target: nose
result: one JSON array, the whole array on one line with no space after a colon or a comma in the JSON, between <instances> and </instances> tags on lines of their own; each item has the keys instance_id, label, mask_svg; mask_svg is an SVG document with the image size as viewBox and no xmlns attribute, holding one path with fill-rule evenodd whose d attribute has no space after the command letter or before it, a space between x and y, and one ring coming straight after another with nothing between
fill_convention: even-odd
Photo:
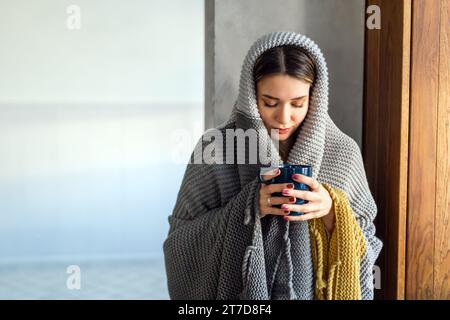
<instances>
[{"instance_id":1,"label":"nose","mask_svg":"<svg viewBox=\"0 0 450 320\"><path fill-rule=\"evenodd\" d=\"M277 114L277 120L279 123L284 125L289 123L290 121L291 115L291 111L289 105L286 104L280 108Z\"/></svg>"}]
</instances>

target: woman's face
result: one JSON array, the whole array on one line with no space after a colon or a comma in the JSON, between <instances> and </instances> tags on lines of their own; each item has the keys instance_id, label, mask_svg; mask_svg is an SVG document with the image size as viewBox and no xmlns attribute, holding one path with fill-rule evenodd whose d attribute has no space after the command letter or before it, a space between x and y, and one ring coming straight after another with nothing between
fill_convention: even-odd
<instances>
[{"instance_id":1,"label":"woman's face","mask_svg":"<svg viewBox=\"0 0 450 320\"><path fill-rule=\"evenodd\" d=\"M277 133L274 138L283 141L289 138L301 124L305 118L308 110L309 102L309 91L311 84L286 74L266 75L258 81L256 90L257 94L257 104L260 115L270 135L272 129L276 129Z\"/></svg>"}]
</instances>

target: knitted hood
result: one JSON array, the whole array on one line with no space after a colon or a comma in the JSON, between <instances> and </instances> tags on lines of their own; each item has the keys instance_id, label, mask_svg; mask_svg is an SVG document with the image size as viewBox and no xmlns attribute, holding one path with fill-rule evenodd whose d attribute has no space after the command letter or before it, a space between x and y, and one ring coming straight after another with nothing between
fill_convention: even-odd
<instances>
[{"instance_id":1,"label":"knitted hood","mask_svg":"<svg viewBox=\"0 0 450 320\"><path fill-rule=\"evenodd\" d=\"M278 151L266 130L261 130L265 127L257 108L256 88L253 77L253 67L258 57L267 50L280 45L295 45L304 49L310 54L316 65L316 80L310 91L309 108L287 160L288 163L308 164L312 166L313 177L317 178L324 153L326 121L329 117L328 112L328 74L326 62L320 49L312 40L305 36L294 32L274 32L265 35L256 40L249 50L244 60L241 71L238 97L236 101L229 121L235 121L236 127L244 129L252 128L258 130L259 138L270 146L269 156L273 165L283 163ZM250 177L245 173L241 184L245 185L259 169L260 165L250 166Z\"/></svg>"},{"instance_id":2,"label":"knitted hood","mask_svg":"<svg viewBox=\"0 0 450 320\"><path fill-rule=\"evenodd\" d=\"M231 115L230 120L235 122L236 127L246 130L252 128L257 130L259 139L269 146L268 154L272 165L282 164L283 162L278 151L269 135L268 131L264 129L264 124L258 111L256 93L256 85L253 78L253 68L258 57L267 50L280 45L294 45L302 48L310 54L316 65L316 79L310 91L309 108L306 117L302 123L295 142L288 155L287 162L293 164L307 164L312 166L313 178L317 179L323 157L325 145L325 133L328 116L328 75L326 63L322 53L319 48L312 40L305 36L294 32L274 32L265 35L256 40L249 50L244 60L241 71L238 96ZM281 241L282 247L274 268L270 273L273 278L268 290L274 291L270 298L283 299L308 299L313 297L313 281L307 281L314 277L310 262L311 258L308 222L300 222L292 223L269 217L271 234L278 234L279 239L272 241ZM259 175L261 163L251 164L248 160L246 152L241 150L246 156L246 163L238 166L241 185L245 185L254 179L255 175ZM249 248L244 257L244 264L249 264L248 260L258 245L254 245ZM244 224L251 223L252 210L246 210ZM292 255L303 255L304 260L297 260L297 265L293 266ZM271 239L265 238L260 245L264 247L271 246ZM259 232L256 227L253 242L260 243ZM302 280L294 284L295 273L301 273ZM293 239L297 242L295 249L291 245ZM245 292L245 287L243 297L249 297ZM266 254L265 260L271 259ZM253 206L258 207L256 201ZM259 201L259 196L254 197ZM297 246L301 242L301 247Z\"/></svg>"},{"instance_id":3,"label":"knitted hood","mask_svg":"<svg viewBox=\"0 0 450 320\"><path fill-rule=\"evenodd\" d=\"M238 96L228 123L233 122L237 128L247 129L252 128L258 130L258 138L269 146L269 155L272 165L283 164L278 151L264 126L257 107L256 88L253 77L253 68L258 57L268 49L283 45L295 45L307 51L315 62L316 68L316 79L310 90L309 107L307 114L298 131L294 144L288 155L287 163L308 165L312 165L312 177L320 182L345 191L349 198L354 212L363 230L370 230L369 241L374 241L365 257L364 264L378 255L382 245L380 240L373 236L375 228L372 223L377 210L369 189L359 148L354 140L342 132L334 123L328 113L328 71L325 59L319 47L309 38L304 35L293 32L274 32L265 35L256 40L250 48L244 60L241 71ZM244 217L244 224L255 224L252 245L247 248L243 263L249 271L257 267L251 265L251 260L258 261L252 257L259 248L259 254L265 256L266 272L269 281L267 290L271 299L312 299L313 271L310 264L311 254L311 242L308 230L308 222L294 222L284 221L274 216L263 218L268 220L267 236L261 236L259 210L259 194L256 192L253 203L248 202ZM245 151L246 163L238 166L240 180L242 188L260 174L261 163L250 164ZM254 298L251 293L257 289L244 287L242 298ZM372 285L367 284L370 270L362 268L362 282L366 281L365 288ZM269 248L275 248L281 243L279 254L271 257ZM256 282L251 280L252 275L246 273L248 287ZM273 267L266 267L272 257ZM257 263L264 263L260 259Z\"/></svg>"},{"instance_id":4,"label":"knitted hood","mask_svg":"<svg viewBox=\"0 0 450 320\"><path fill-rule=\"evenodd\" d=\"M238 149L246 146L234 146L236 153L245 155L245 164L204 163L188 163L173 212L169 217L170 229L164 245L164 250L169 292L173 299L314 299L314 271L308 221L289 222L272 215L260 219L259 198L261 162L251 164L248 153ZM367 248L361 263L361 290L363 299L373 299L373 266L382 246L381 241L374 236L375 228L373 223L377 210L367 182L360 150L355 141L340 130L328 116L328 75L325 60L318 46L306 36L292 32L274 32L261 37L249 49L242 66L238 95L229 120L216 128L223 132L229 129L256 129L259 141L269 146L268 155L272 164L282 164L282 160L259 114L252 71L256 60L263 52L273 47L283 45L296 45L308 51L316 65L316 79L310 91L308 112L297 133L296 139L287 159L288 164L311 164L313 178L345 193L352 211L363 233ZM196 147L208 148L211 140L205 132ZM192 162L196 154L195 150L191 155ZM223 147L215 141L216 147Z\"/></svg>"}]
</instances>

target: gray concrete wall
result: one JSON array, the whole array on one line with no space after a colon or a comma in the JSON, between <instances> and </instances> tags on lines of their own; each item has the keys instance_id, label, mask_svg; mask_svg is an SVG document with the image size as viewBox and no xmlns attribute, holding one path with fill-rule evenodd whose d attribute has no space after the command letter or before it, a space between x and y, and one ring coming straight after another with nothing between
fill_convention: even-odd
<instances>
[{"instance_id":1,"label":"gray concrete wall","mask_svg":"<svg viewBox=\"0 0 450 320\"><path fill-rule=\"evenodd\" d=\"M263 34L274 31L286 30L295 31L306 35L313 39L323 51L328 64L330 78L329 113L337 125L346 133L355 139L361 148L362 132L363 69L365 10L365 0L282 0L278 1L266 0L206 0L206 24L209 28L206 33L206 42L210 44L206 48L206 55L209 59L205 70L207 77L205 92L205 120L206 129L215 126L228 119L237 95L242 62L252 43Z\"/></svg>"}]
</instances>

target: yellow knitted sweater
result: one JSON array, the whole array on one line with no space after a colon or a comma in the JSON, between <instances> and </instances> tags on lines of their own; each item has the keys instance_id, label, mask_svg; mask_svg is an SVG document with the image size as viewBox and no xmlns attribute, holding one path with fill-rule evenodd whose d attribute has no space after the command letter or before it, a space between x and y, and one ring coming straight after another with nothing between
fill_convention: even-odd
<instances>
[{"instance_id":1,"label":"yellow knitted sweater","mask_svg":"<svg viewBox=\"0 0 450 320\"><path fill-rule=\"evenodd\" d=\"M330 186L326 184L322 184L329 193L333 201L333 206L331 210L334 211L335 219L335 226L330 236L329 236L322 219L311 219L309 225L309 229L311 236L312 255L315 274L315 299L324 300L348 300L361 299L360 276L360 263L366 249L365 240L362 231L357 222L345 193L341 190Z\"/></svg>"}]
</instances>

